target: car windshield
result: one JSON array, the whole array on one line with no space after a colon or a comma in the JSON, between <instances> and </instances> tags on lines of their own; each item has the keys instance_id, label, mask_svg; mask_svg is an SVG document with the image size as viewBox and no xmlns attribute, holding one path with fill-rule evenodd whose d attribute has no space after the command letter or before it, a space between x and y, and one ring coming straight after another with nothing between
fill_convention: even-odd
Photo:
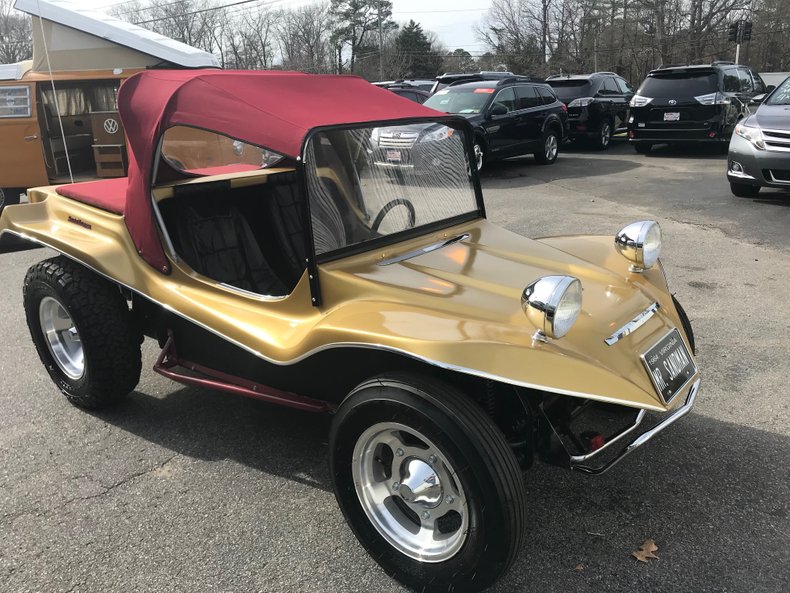
<instances>
[{"instance_id":1,"label":"car windshield","mask_svg":"<svg viewBox=\"0 0 790 593\"><path fill-rule=\"evenodd\" d=\"M555 92L555 93L561 100L592 96L592 92L591 85L589 80L550 80L548 82Z\"/></svg>"},{"instance_id":2,"label":"car windshield","mask_svg":"<svg viewBox=\"0 0 790 593\"><path fill-rule=\"evenodd\" d=\"M790 77L780 84L766 102L769 105L790 105Z\"/></svg>"},{"instance_id":3,"label":"car windshield","mask_svg":"<svg viewBox=\"0 0 790 593\"><path fill-rule=\"evenodd\" d=\"M638 95L654 98L670 98L682 96L694 97L712 93L718 91L718 76L716 72L705 71L698 73L672 73L649 76L642 84L638 91Z\"/></svg>"},{"instance_id":4,"label":"car windshield","mask_svg":"<svg viewBox=\"0 0 790 593\"><path fill-rule=\"evenodd\" d=\"M370 127L316 133L311 137L305 150L305 170L315 251L318 256L420 227L450 225L467 215L473 217L478 211L476 195L470 178L463 130L441 125L417 142L412 126L388 126L386 130L404 141L398 151L404 161L410 158L412 152L419 151L421 166L393 168L379 158L375 136L379 129Z\"/></svg>"},{"instance_id":5,"label":"car windshield","mask_svg":"<svg viewBox=\"0 0 790 593\"><path fill-rule=\"evenodd\" d=\"M474 87L470 88L457 88L447 89L439 91L429 98L423 105L446 113L461 114L479 114L482 110L491 95L495 92L495 88L483 87Z\"/></svg>"}]
</instances>

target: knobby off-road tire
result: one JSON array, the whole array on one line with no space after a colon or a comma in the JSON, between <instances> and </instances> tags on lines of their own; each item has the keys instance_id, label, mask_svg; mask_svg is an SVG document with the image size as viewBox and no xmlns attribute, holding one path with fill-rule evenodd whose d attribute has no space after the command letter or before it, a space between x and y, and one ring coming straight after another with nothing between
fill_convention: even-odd
<instances>
[{"instance_id":1,"label":"knobby off-road tire","mask_svg":"<svg viewBox=\"0 0 790 593\"><path fill-rule=\"evenodd\" d=\"M685 310L673 294L672 296L672 300L677 312L691 348L692 353L696 355L696 346L694 332L689 318Z\"/></svg>"},{"instance_id":2,"label":"knobby off-road tire","mask_svg":"<svg viewBox=\"0 0 790 593\"><path fill-rule=\"evenodd\" d=\"M116 402L134 389L140 378L142 334L135 328L126 302L117 286L67 258L62 256L40 262L29 269L25 278L23 293L27 323L39 356L55 384L73 405L88 409L97 409Z\"/></svg>"},{"instance_id":3,"label":"knobby off-road tire","mask_svg":"<svg viewBox=\"0 0 790 593\"><path fill-rule=\"evenodd\" d=\"M6 206L19 204L20 200L20 194L24 191L20 188L0 188L0 214Z\"/></svg>"},{"instance_id":4,"label":"knobby off-road tire","mask_svg":"<svg viewBox=\"0 0 790 593\"><path fill-rule=\"evenodd\" d=\"M422 593L477 592L486 589L510 567L521 545L525 527L525 491L519 466L501 431L469 397L442 383L423 376L395 374L370 380L357 387L337 410L330 433L330 463L335 495L348 522L361 543L389 575Z\"/></svg>"}]
</instances>

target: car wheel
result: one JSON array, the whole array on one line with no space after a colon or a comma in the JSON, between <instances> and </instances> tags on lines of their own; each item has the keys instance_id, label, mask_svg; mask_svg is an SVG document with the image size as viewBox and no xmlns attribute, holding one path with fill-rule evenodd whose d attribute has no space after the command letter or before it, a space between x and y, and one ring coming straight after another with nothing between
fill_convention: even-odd
<instances>
[{"instance_id":1,"label":"car wheel","mask_svg":"<svg viewBox=\"0 0 790 593\"><path fill-rule=\"evenodd\" d=\"M354 389L335 415L330 434L331 473L337 501L358 539L387 573L407 585L423 592L480 591L494 583L511 565L523 540L525 515L525 493L520 468L504 437L492 421L469 397L443 384L424 377L394 375L373 379Z\"/></svg>"},{"instance_id":2,"label":"car wheel","mask_svg":"<svg viewBox=\"0 0 790 593\"><path fill-rule=\"evenodd\" d=\"M601 126L600 132L596 138L594 144L594 148L598 150L605 150L609 145L611 141L612 135L612 127L610 121L604 121Z\"/></svg>"},{"instance_id":3,"label":"car wheel","mask_svg":"<svg viewBox=\"0 0 790 593\"><path fill-rule=\"evenodd\" d=\"M743 184L730 182L730 186L732 194L738 197L750 198L755 197L759 194L760 190L760 186L755 186L747 184Z\"/></svg>"},{"instance_id":4,"label":"car wheel","mask_svg":"<svg viewBox=\"0 0 790 593\"><path fill-rule=\"evenodd\" d=\"M0 188L0 214L5 206L18 204L20 201L20 195L23 190L20 188Z\"/></svg>"},{"instance_id":5,"label":"car wheel","mask_svg":"<svg viewBox=\"0 0 790 593\"><path fill-rule=\"evenodd\" d=\"M646 143L634 143L633 145L636 152L640 154L649 154L652 148L652 144Z\"/></svg>"},{"instance_id":6,"label":"car wheel","mask_svg":"<svg viewBox=\"0 0 790 593\"><path fill-rule=\"evenodd\" d=\"M557 133L552 129L548 129L544 134L542 145L543 149L540 151L534 153L534 157L539 164L553 164L557 159L559 151L559 139Z\"/></svg>"},{"instance_id":7,"label":"car wheel","mask_svg":"<svg viewBox=\"0 0 790 593\"><path fill-rule=\"evenodd\" d=\"M115 402L133 390L140 378L142 333L135 329L125 300L117 287L78 264L61 256L38 263L29 269L24 281L24 303L27 323L39 356L53 381L73 405L89 409L96 409Z\"/></svg>"},{"instance_id":8,"label":"car wheel","mask_svg":"<svg viewBox=\"0 0 790 593\"><path fill-rule=\"evenodd\" d=\"M476 137L473 148L476 166L478 172L482 171L485 165L486 161L487 153L485 145L482 140Z\"/></svg>"}]
</instances>

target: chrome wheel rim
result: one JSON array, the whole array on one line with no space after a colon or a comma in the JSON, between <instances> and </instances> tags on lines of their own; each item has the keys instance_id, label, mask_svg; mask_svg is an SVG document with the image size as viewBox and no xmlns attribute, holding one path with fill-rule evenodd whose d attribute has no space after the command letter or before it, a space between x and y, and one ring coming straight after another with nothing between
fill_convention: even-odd
<instances>
[{"instance_id":1,"label":"chrome wheel rim","mask_svg":"<svg viewBox=\"0 0 790 593\"><path fill-rule=\"evenodd\" d=\"M608 146L610 139L610 127L608 123L606 123L602 126L601 135L601 145L604 147Z\"/></svg>"},{"instance_id":2,"label":"chrome wheel rim","mask_svg":"<svg viewBox=\"0 0 790 593\"><path fill-rule=\"evenodd\" d=\"M433 563L444 561L457 554L467 539L469 516L466 496L454 470L441 450L417 430L399 423L388 422L372 425L358 439L353 452L352 471L356 493L366 515L381 536L400 552L411 558L422 562Z\"/></svg>"},{"instance_id":3,"label":"chrome wheel rim","mask_svg":"<svg viewBox=\"0 0 790 593\"><path fill-rule=\"evenodd\" d=\"M59 368L65 375L74 380L80 379L84 375L85 369L83 348L78 331L69 314L59 301L48 296L42 299L39 308L39 319L42 331L49 350Z\"/></svg>"},{"instance_id":4,"label":"chrome wheel rim","mask_svg":"<svg viewBox=\"0 0 790 593\"><path fill-rule=\"evenodd\" d=\"M476 164L476 168L478 172L483 168L484 160L484 153L482 148L477 142L474 146L474 152Z\"/></svg>"},{"instance_id":5,"label":"chrome wheel rim","mask_svg":"<svg viewBox=\"0 0 790 593\"><path fill-rule=\"evenodd\" d=\"M557 155L558 149L558 143L557 138L554 134L550 134L547 138L545 144L545 156L547 160L551 161L555 159Z\"/></svg>"}]
</instances>

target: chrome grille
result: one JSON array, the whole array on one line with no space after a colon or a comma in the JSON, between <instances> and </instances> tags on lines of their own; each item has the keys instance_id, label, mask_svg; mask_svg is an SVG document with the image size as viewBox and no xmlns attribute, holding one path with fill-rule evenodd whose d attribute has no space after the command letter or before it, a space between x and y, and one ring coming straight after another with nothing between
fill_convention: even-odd
<instances>
[{"instance_id":1,"label":"chrome grille","mask_svg":"<svg viewBox=\"0 0 790 593\"><path fill-rule=\"evenodd\" d=\"M414 144L418 136L418 133L393 132L382 132L379 138L379 147L384 148L411 148Z\"/></svg>"},{"instance_id":2,"label":"chrome grille","mask_svg":"<svg viewBox=\"0 0 790 593\"><path fill-rule=\"evenodd\" d=\"M762 129L763 140L764 140L767 150L781 152L790 152L790 131L782 130L770 130Z\"/></svg>"}]
</instances>

